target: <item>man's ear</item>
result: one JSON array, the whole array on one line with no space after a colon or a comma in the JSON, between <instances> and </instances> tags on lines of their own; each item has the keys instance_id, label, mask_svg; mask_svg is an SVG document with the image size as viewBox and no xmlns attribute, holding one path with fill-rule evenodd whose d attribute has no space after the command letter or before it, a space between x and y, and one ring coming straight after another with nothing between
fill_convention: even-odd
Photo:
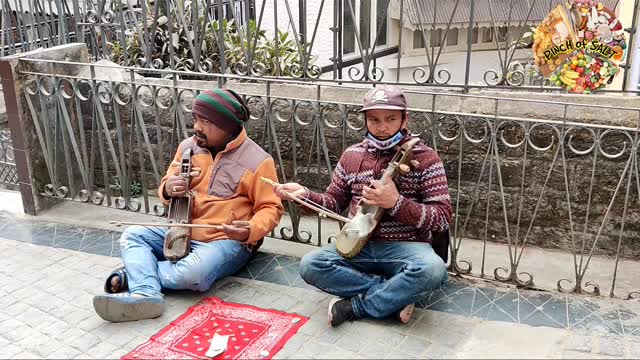
<instances>
[{"instance_id":1,"label":"man's ear","mask_svg":"<svg viewBox=\"0 0 640 360\"><path fill-rule=\"evenodd\" d=\"M406 129L408 128L409 117L409 113L408 111L404 111L403 116L403 121L401 127L401 128Z\"/></svg>"}]
</instances>

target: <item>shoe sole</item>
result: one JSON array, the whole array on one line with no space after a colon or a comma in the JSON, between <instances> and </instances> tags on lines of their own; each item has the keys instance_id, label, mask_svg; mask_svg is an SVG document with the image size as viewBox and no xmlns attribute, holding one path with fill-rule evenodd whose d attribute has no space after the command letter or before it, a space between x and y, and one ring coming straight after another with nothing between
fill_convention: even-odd
<instances>
[{"instance_id":1,"label":"shoe sole","mask_svg":"<svg viewBox=\"0 0 640 360\"><path fill-rule=\"evenodd\" d=\"M159 317L164 311L165 305L161 303L146 302L130 303L126 303L114 301L114 299L107 296L95 296L93 299L93 304L95 312L104 320L111 322L119 322L134 321Z\"/></svg>"},{"instance_id":2,"label":"shoe sole","mask_svg":"<svg viewBox=\"0 0 640 360\"><path fill-rule=\"evenodd\" d=\"M332 323L333 317L331 311L331 310L335 303L336 303L342 299L339 298L333 298L329 304L328 309L328 315L327 317L329 326L333 326Z\"/></svg>"}]
</instances>

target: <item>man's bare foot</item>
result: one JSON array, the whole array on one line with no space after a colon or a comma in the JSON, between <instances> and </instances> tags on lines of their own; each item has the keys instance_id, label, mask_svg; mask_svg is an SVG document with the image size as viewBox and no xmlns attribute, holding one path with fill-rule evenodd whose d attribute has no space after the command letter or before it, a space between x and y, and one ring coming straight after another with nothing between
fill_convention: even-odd
<instances>
[{"instance_id":1,"label":"man's bare foot","mask_svg":"<svg viewBox=\"0 0 640 360\"><path fill-rule=\"evenodd\" d=\"M123 266L121 268L114 270L107 278L104 285L104 289L105 293L119 293L127 290L128 288L127 275L126 270Z\"/></svg>"},{"instance_id":2,"label":"man's bare foot","mask_svg":"<svg viewBox=\"0 0 640 360\"><path fill-rule=\"evenodd\" d=\"M399 312L398 317L398 319L404 324L408 323L410 320L415 307L415 305L414 304L410 304L406 306Z\"/></svg>"},{"instance_id":3,"label":"man's bare foot","mask_svg":"<svg viewBox=\"0 0 640 360\"><path fill-rule=\"evenodd\" d=\"M111 289L113 293L116 293L121 291L120 281L120 277L118 276L114 276L111 280Z\"/></svg>"}]
</instances>

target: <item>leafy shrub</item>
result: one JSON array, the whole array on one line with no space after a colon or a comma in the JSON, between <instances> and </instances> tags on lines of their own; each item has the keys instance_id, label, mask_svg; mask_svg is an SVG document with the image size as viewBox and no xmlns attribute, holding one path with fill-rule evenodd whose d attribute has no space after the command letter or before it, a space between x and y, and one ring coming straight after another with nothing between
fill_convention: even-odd
<instances>
[{"instance_id":1,"label":"leafy shrub","mask_svg":"<svg viewBox=\"0 0 640 360\"><path fill-rule=\"evenodd\" d=\"M116 41L110 43L111 52L109 60L124 66L150 67L158 69L171 69L171 48L173 48L174 69L180 71L221 72L220 55L218 44L218 21L209 19L203 10L205 6L199 3L196 11L191 7L196 5L193 1L178 1L170 17L162 15L154 21L153 10L149 10L147 15L136 21L126 30L124 44ZM232 20L222 20L224 39L226 70L238 74L260 76L287 76L300 77L307 76L316 77L320 75L320 70L314 64L318 57L309 56L309 43L301 44L300 49L295 38L291 34L278 30L276 35L271 39L267 38L265 29L258 31L255 20L250 20L246 26L239 26ZM141 36L144 32L145 26L149 35L151 63L145 57L145 41L141 41ZM304 60L309 57L306 74L302 72ZM253 57L252 66L248 65L249 57ZM192 19L192 14L197 14L197 22ZM198 64L194 59L199 58ZM127 57L125 62L125 49Z\"/></svg>"}]
</instances>

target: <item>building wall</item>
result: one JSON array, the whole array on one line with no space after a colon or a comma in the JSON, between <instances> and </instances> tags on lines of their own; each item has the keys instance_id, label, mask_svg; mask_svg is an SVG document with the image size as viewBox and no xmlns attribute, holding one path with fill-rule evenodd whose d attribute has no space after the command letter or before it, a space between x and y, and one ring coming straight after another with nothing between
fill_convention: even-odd
<instances>
[{"instance_id":1,"label":"building wall","mask_svg":"<svg viewBox=\"0 0 640 360\"><path fill-rule=\"evenodd\" d=\"M400 69L398 69L398 55L391 55L377 61L377 65L385 71L385 79L397 79L397 73L400 72L400 81L405 82L424 81L419 68L429 71L429 57L438 58L437 70L446 69L450 74L449 84L463 84L465 79L468 30L464 28L458 29L457 46L444 46L439 56L440 47L430 48L430 28L426 27L424 35L427 47L414 48L414 35L416 30L404 26L402 37ZM490 42L483 42L482 32L489 28L489 24L480 24L477 42L472 44L472 50L469 82L477 84L484 84L485 73L492 69L497 71L501 70L500 56L505 57L504 50L507 45L504 41L500 42L501 55L499 55L495 40ZM512 62L526 63L533 60L531 49L520 49L514 53ZM390 25L392 35L388 41L395 45L399 43L398 35L400 28L399 20L391 20ZM520 26L511 26L508 31L513 42L519 38L521 32L526 33L527 29ZM412 74L417 70L416 77Z\"/></svg>"},{"instance_id":2,"label":"building wall","mask_svg":"<svg viewBox=\"0 0 640 360\"><path fill-rule=\"evenodd\" d=\"M479 85L485 84L484 79L485 73L490 70L500 71L501 67L497 50L489 50L473 51L471 55L469 81L470 83ZM439 59L436 71L443 69L448 70L451 75L450 84L464 84L465 80L466 60L466 52L460 51L442 53ZM405 82L423 81L424 79L419 77L419 72L416 80L413 76L414 69L421 68L428 72L428 61L423 48L422 53L409 56L404 55L401 59L400 74L400 81ZM397 67L397 55L392 55L381 59L377 62L380 67L385 69L385 78L396 79ZM525 62L529 59L530 52L529 48L515 51L513 61L519 60Z\"/></svg>"},{"instance_id":3,"label":"building wall","mask_svg":"<svg viewBox=\"0 0 640 360\"><path fill-rule=\"evenodd\" d=\"M319 66L327 65L331 63L330 59L333 55L333 32L329 29L333 26L334 0L325 0L322 10L320 9L321 1L307 1L306 20L308 36L307 41L310 42L317 22L318 28L316 38L313 46L312 53L318 57L315 64ZM299 1L289 1L290 17L285 2L272 0L256 0L256 22L260 17L264 2L264 11L261 29L267 30L267 34L268 38L272 38L275 33L275 20L277 19L277 26L280 31L287 32L294 34L293 28L295 27L296 32L300 32L299 25ZM320 18L317 17L321 10Z\"/></svg>"},{"instance_id":4,"label":"building wall","mask_svg":"<svg viewBox=\"0 0 640 360\"><path fill-rule=\"evenodd\" d=\"M631 28L633 21L633 16L635 0L620 0L618 7L617 15L624 28ZM621 88L624 76L627 70L621 69L620 74L615 78L610 87L615 88ZM637 56L633 66L633 69L640 67L640 62ZM638 47L640 42L638 40L638 33L636 33L635 47ZM632 51L634 46L629 46L627 51ZM630 52L627 56L631 56ZM637 86L634 90L638 90ZM640 28L640 21L638 25Z\"/></svg>"}]
</instances>

